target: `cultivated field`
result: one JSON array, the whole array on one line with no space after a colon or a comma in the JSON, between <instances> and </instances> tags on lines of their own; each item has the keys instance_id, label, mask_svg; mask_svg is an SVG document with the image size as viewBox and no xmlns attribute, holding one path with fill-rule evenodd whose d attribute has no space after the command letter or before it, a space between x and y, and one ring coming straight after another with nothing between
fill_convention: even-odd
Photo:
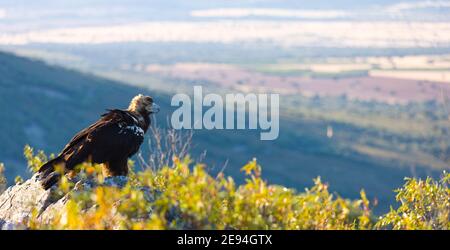
<instances>
[{"instance_id":1,"label":"cultivated field","mask_svg":"<svg viewBox=\"0 0 450 250\"><path fill-rule=\"evenodd\" d=\"M410 102L419 102L442 99L450 97L450 84L439 81L437 76L434 81L426 80L427 76L434 73L429 71L421 75L415 71L398 71L392 70L386 71L376 70L372 71L372 65L356 64L345 64L341 66L334 64L305 64L296 67L292 64L279 66L279 71L275 72L273 67L266 66L257 68L253 65L253 68L224 64L192 63L179 63L171 65L157 65L137 66L134 70L143 71L166 78L188 81L194 84L211 84L247 92L253 91L264 92L274 91L283 94L301 94L305 96L344 96L350 100L375 101L392 104L406 104ZM366 71L359 74L350 74L361 70ZM283 74L286 70L290 70L290 74ZM442 73L448 76L447 70ZM268 67L273 71L267 71Z\"/></svg>"}]
</instances>

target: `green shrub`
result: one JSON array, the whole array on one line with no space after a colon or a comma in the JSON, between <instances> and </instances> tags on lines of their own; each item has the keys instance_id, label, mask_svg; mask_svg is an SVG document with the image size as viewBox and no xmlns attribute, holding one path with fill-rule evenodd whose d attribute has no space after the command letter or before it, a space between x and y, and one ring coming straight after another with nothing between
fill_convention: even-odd
<instances>
[{"instance_id":1,"label":"green shrub","mask_svg":"<svg viewBox=\"0 0 450 250\"><path fill-rule=\"evenodd\" d=\"M397 190L396 200L401 203L400 207L395 211L391 206L391 211L385 215L381 217L377 224L377 228L410 229L450 229L450 188L449 190L450 177L449 173L444 172L443 176L440 181L436 181L429 177L425 180L406 178L406 182L403 187Z\"/></svg>"},{"instance_id":2,"label":"green shrub","mask_svg":"<svg viewBox=\"0 0 450 250\"><path fill-rule=\"evenodd\" d=\"M408 178L404 186L397 191L397 199L401 204L397 211L391 208L390 212L380 217L378 221L373 215L365 192L361 190L360 199L354 200L344 199L329 192L328 185L322 182L320 178L316 178L312 187L300 192L277 185L269 185L262 177L262 171L256 160L252 160L241 169L247 177L244 184L238 186L231 177L225 177L222 173L215 177L207 173L203 164L197 164L193 166L188 156L182 159L174 157L172 166L167 166L157 169L151 168L135 173L131 167L127 185L120 187L102 185L106 179L102 171L102 165L90 164L82 164L77 178L92 181L98 184L91 188L78 187L74 189L74 184L66 176L62 177L55 192L60 196L67 194L68 200L63 210L56 211L51 221L40 221L35 212L33 218L29 220L28 227L35 229L320 229L450 229L449 219L450 193L448 186L450 175L446 173L439 182L428 177L425 181ZM35 156L32 149L26 148L25 152L30 166L35 165L45 158L42 152Z\"/></svg>"},{"instance_id":3,"label":"green shrub","mask_svg":"<svg viewBox=\"0 0 450 250\"><path fill-rule=\"evenodd\" d=\"M261 178L261 168L254 159L241 169L247 174L246 184L236 185L233 179L222 174L214 178L206 172L203 165L198 164L190 168L190 158L180 160L175 157L173 166L166 166L156 171L148 170L131 174L128 184L121 188L100 185L92 189L72 191L73 186L66 176L61 179L58 191L69 194L69 199L63 211L57 211L52 221L43 223L36 218L29 221L30 228L63 229L210 229L367 229L372 227L371 214L363 191L361 200L351 201L330 194L327 185L317 178L314 186L303 193L298 193L291 189L269 184ZM101 184L105 178L102 174L101 165L82 164L79 178L90 178Z\"/></svg>"},{"instance_id":4,"label":"green shrub","mask_svg":"<svg viewBox=\"0 0 450 250\"><path fill-rule=\"evenodd\" d=\"M0 194L3 193L6 188L7 184L7 181L4 175L4 169L5 171L4 164L2 163L0 163Z\"/></svg>"},{"instance_id":5,"label":"green shrub","mask_svg":"<svg viewBox=\"0 0 450 250\"><path fill-rule=\"evenodd\" d=\"M24 155L27 161L27 165L30 172L34 173L37 172L41 165L42 166L46 161L47 163L48 158L42 150L38 151L38 153L34 155L34 149L28 145L27 144L24 148Z\"/></svg>"}]
</instances>

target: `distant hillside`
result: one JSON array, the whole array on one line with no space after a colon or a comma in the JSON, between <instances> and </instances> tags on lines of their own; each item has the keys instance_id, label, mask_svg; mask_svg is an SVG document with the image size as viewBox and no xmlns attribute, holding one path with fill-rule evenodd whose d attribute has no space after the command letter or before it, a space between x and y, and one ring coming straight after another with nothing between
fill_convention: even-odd
<instances>
[{"instance_id":1,"label":"distant hillside","mask_svg":"<svg viewBox=\"0 0 450 250\"><path fill-rule=\"evenodd\" d=\"M0 162L4 162L6 167L6 175L10 181L18 174L26 174L22 150L26 143L37 149L42 149L49 153L57 153L76 132L93 122L107 108L125 108L131 97L140 92L153 95L162 108L162 112L158 114L159 125L163 124L171 110L169 96L147 91L143 89L54 66L0 52L0 113L2 117L0 121ZM197 155L207 149L207 158L212 173L219 171L227 161L225 172L233 176L239 181L243 180L238 168L254 157L265 167L264 176L269 182L281 184L301 190L311 184L311 179L320 175L324 181L329 182L336 191L347 197L357 197L361 188L366 189L367 193L378 198L380 204L379 209L386 210L389 203L393 203L392 189L400 185L404 177L411 175L410 169L398 168L395 162L383 162L343 150L323 134L330 122L307 119L290 119L284 116L280 122L280 138L275 141L263 142L259 141L259 133L252 131L195 131L193 155ZM363 131L350 125L334 124L335 128L358 137ZM425 170L417 167L416 174L421 177L425 174ZM438 171L427 170L429 174L435 175Z\"/></svg>"}]
</instances>

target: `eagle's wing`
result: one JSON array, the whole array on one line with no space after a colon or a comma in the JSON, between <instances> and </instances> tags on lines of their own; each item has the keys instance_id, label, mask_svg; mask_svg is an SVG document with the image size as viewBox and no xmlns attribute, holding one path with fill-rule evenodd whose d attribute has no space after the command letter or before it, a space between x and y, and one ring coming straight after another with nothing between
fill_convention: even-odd
<instances>
[{"instance_id":1,"label":"eagle's wing","mask_svg":"<svg viewBox=\"0 0 450 250\"><path fill-rule=\"evenodd\" d=\"M65 168L65 171L72 170L75 165L71 164L67 164L69 160L73 159L74 155L81 159L80 155L86 155L88 148L83 146L84 141L91 132L103 126L107 119L105 119L108 114L104 114L98 121L86 128L81 131L74 136L64 148L58 156L42 165L39 169L40 178L42 185L44 189L48 189L56 183L59 179L59 173L55 173L55 166L63 164ZM82 148L84 152L79 152Z\"/></svg>"},{"instance_id":2,"label":"eagle's wing","mask_svg":"<svg viewBox=\"0 0 450 250\"><path fill-rule=\"evenodd\" d=\"M102 115L102 116L99 120L88 127L77 133L69 142L61 152L60 155L62 155L66 154L68 150L69 150L79 143L79 142L83 140L93 131L103 126L108 122L110 122L116 120L116 122L120 120L122 118L116 115L121 113L116 111L122 111L120 110L109 110L109 112Z\"/></svg>"},{"instance_id":3,"label":"eagle's wing","mask_svg":"<svg viewBox=\"0 0 450 250\"><path fill-rule=\"evenodd\" d=\"M126 164L128 158L135 154L138 150L144 139L144 131L138 125L138 120L125 111L119 110L112 110L106 114L97 122L81 132L73 138L63 151L63 156L66 162L67 169L73 168L77 165L87 160L90 160L95 163L103 163L107 162L112 166L108 166L112 172L119 174L127 170Z\"/></svg>"},{"instance_id":4,"label":"eagle's wing","mask_svg":"<svg viewBox=\"0 0 450 250\"><path fill-rule=\"evenodd\" d=\"M43 165L40 169L42 184L47 189L57 182L59 178L58 174L54 172L54 166L60 164L64 164L66 172L72 170L78 165L86 161L90 161L94 163L107 163L107 168L112 175L123 175L127 173L128 169L127 162L128 158L135 154L138 150L143 141L145 132L139 125L138 119L128 112L116 109L110 111L102 116L98 121L75 135L62 151L59 156Z\"/></svg>"}]
</instances>

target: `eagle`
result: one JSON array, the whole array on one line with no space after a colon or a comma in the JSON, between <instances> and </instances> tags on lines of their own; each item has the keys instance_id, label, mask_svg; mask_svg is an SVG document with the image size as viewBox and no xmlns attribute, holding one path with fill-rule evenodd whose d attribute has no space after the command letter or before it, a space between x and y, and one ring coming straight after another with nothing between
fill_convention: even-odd
<instances>
[{"instance_id":1,"label":"eagle","mask_svg":"<svg viewBox=\"0 0 450 250\"><path fill-rule=\"evenodd\" d=\"M47 190L59 181L60 177L61 171L56 171L56 166L62 166L65 174L73 174L76 166L84 162L90 162L104 165L104 172L109 176L127 175L128 171L128 159L137 153L143 141L151 122L150 115L159 112L159 106L155 104L152 97L139 94L132 99L127 110L115 109L109 109L107 113L103 114L100 119L88 127L76 134L64 148L57 157L47 162L40 167L38 171L39 179L43 188Z\"/></svg>"}]
</instances>

